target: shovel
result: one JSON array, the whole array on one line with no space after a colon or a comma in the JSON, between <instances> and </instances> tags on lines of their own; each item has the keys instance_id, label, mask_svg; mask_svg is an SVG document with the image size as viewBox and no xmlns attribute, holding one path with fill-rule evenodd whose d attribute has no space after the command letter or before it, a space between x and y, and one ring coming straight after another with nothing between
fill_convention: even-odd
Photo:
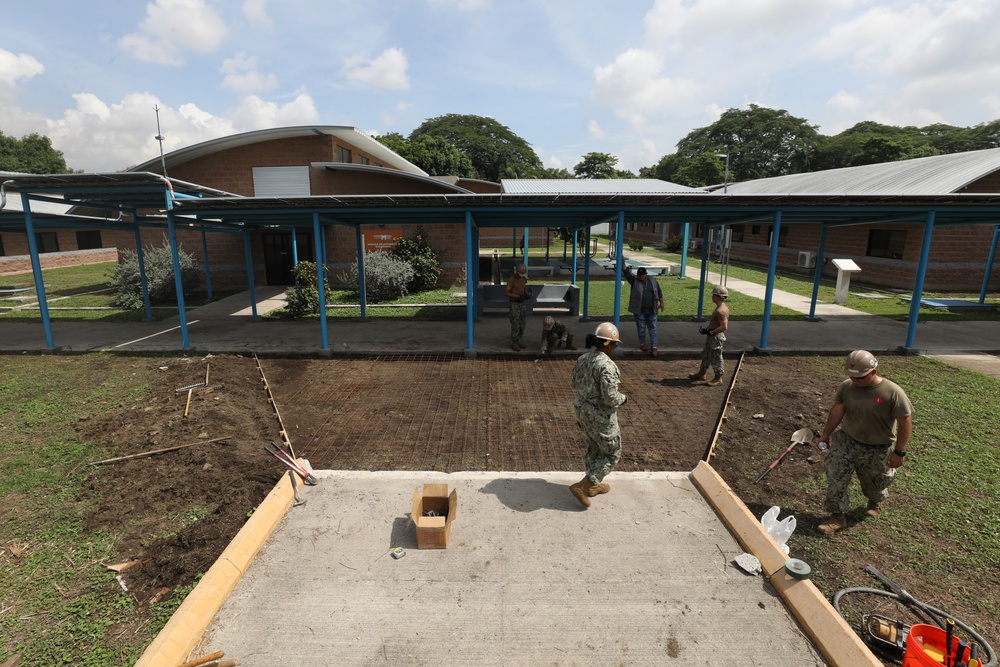
<instances>
[{"instance_id":1,"label":"shovel","mask_svg":"<svg viewBox=\"0 0 1000 667\"><path fill-rule=\"evenodd\" d=\"M764 477L780 464L784 457L798 444L807 444L812 442L813 438L813 433L811 429L807 428L803 428L794 432L791 437L791 445L753 482L756 484L761 481Z\"/></svg>"}]
</instances>

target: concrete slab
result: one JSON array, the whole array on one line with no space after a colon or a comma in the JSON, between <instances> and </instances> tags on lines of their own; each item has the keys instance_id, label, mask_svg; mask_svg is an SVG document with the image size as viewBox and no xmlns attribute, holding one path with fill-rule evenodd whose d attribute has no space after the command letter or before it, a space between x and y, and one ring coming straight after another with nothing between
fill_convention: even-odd
<instances>
[{"instance_id":1,"label":"concrete slab","mask_svg":"<svg viewBox=\"0 0 1000 667\"><path fill-rule=\"evenodd\" d=\"M675 659L694 664L794 666L825 664L765 579L746 575L730 563L742 550L685 473L615 473L608 479L613 490L584 511L566 490L581 475L568 473L317 472L320 483L301 492L308 504L291 509L210 625L198 654L220 649L246 667L282 664L354 665L392 663L415 665L574 665L597 664L662 665ZM425 483L446 483L458 492L458 509L447 550L418 550L408 513L414 488ZM406 548L405 558L391 557L393 547Z\"/></svg>"}]
</instances>

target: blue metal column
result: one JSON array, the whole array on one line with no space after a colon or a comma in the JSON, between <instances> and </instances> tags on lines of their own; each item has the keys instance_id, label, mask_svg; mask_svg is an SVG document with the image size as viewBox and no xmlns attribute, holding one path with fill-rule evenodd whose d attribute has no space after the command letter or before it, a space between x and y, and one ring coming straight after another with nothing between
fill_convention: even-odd
<instances>
[{"instance_id":1,"label":"blue metal column","mask_svg":"<svg viewBox=\"0 0 1000 667\"><path fill-rule=\"evenodd\" d=\"M908 349L913 348L923 287L928 261L931 242L936 215L936 211L928 211L920 253L915 283L911 301L906 342L904 346Z\"/></svg>"},{"instance_id":2,"label":"blue metal column","mask_svg":"<svg viewBox=\"0 0 1000 667\"><path fill-rule=\"evenodd\" d=\"M364 255L365 255L362 232L359 225L356 229L356 240L358 263L359 297L360 297L360 321L366 321L366 291L365 270Z\"/></svg>"},{"instance_id":3,"label":"blue metal column","mask_svg":"<svg viewBox=\"0 0 1000 667\"><path fill-rule=\"evenodd\" d=\"M591 262L589 257L589 253L591 240L591 226L586 227L585 239L587 251L584 254L584 275L583 298L583 303L581 312L580 321L589 321L589 284L590 266Z\"/></svg>"},{"instance_id":4,"label":"blue metal column","mask_svg":"<svg viewBox=\"0 0 1000 667\"><path fill-rule=\"evenodd\" d=\"M816 264L814 275L814 282L811 299L810 310L807 320L812 321L816 321L815 312L818 295L818 291L820 282L825 251L825 246L827 231L827 224L821 224L821 234L817 251Z\"/></svg>"},{"instance_id":5,"label":"blue metal column","mask_svg":"<svg viewBox=\"0 0 1000 667\"><path fill-rule=\"evenodd\" d=\"M621 285L623 270L623 255L624 211L619 211L616 232L616 256L614 306L614 317L613 321L615 326L620 328L620 320L621 292Z\"/></svg>"},{"instance_id":6,"label":"blue metal column","mask_svg":"<svg viewBox=\"0 0 1000 667\"><path fill-rule=\"evenodd\" d=\"M148 282L145 269L144 254L142 249L140 228L137 225L134 233L137 258L141 290L146 316L146 321L149 322L153 320L148 288Z\"/></svg>"},{"instance_id":7,"label":"blue metal column","mask_svg":"<svg viewBox=\"0 0 1000 667\"><path fill-rule=\"evenodd\" d=\"M529 229L525 226L523 237L524 244L523 253L523 261L526 267L530 264L528 259L529 255Z\"/></svg>"},{"instance_id":8,"label":"blue metal column","mask_svg":"<svg viewBox=\"0 0 1000 667\"><path fill-rule=\"evenodd\" d=\"M578 251L578 236L579 230L574 230L573 235L573 242L572 265L571 285L577 285L577 273Z\"/></svg>"},{"instance_id":9,"label":"blue metal column","mask_svg":"<svg viewBox=\"0 0 1000 667\"><path fill-rule=\"evenodd\" d=\"M181 272L179 260L175 221L172 208L167 210L167 215L168 233L171 247L171 251L177 299L178 311L182 341L182 350L186 351L190 349L188 331L186 310L181 277Z\"/></svg>"},{"instance_id":10,"label":"blue metal column","mask_svg":"<svg viewBox=\"0 0 1000 667\"><path fill-rule=\"evenodd\" d=\"M1000 238L1000 224L994 228L994 232L986 263L983 281L980 294L979 303L984 304L992 272L992 268L996 257L998 242L998 238Z\"/></svg>"},{"instance_id":11,"label":"blue metal column","mask_svg":"<svg viewBox=\"0 0 1000 667\"><path fill-rule=\"evenodd\" d=\"M297 246L297 236L295 227L292 227L291 230L292 249L293 255L293 267L299 263L298 257Z\"/></svg>"},{"instance_id":12,"label":"blue metal column","mask_svg":"<svg viewBox=\"0 0 1000 667\"><path fill-rule=\"evenodd\" d=\"M472 269L473 253L472 220L472 215L470 211L465 211L466 252L467 274L466 296L467 302L466 322L467 324L467 339L465 352L470 354L474 352L474 326L473 322L475 313L475 293L477 284L474 281L474 277ZM477 252L476 263L478 266L478 254Z\"/></svg>"},{"instance_id":13,"label":"blue metal column","mask_svg":"<svg viewBox=\"0 0 1000 667\"><path fill-rule=\"evenodd\" d=\"M667 238L667 231L670 224L665 222L660 224L664 225L662 226L661 240L661 245L665 245Z\"/></svg>"},{"instance_id":14,"label":"blue metal column","mask_svg":"<svg viewBox=\"0 0 1000 667\"><path fill-rule=\"evenodd\" d=\"M246 267L247 271L249 292L251 308L251 320L256 321L259 319L257 309L255 290L255 283L253 271L252 249L249 229L244 229L242 233L244 244Z\"/></svg>"},{"instance_id":15,"label":"blue metal column","mask_svg":"<svg viewBox=\"0 0 1000 667\"><path fill-rule=\"evenodd\" d=\"M329 350L328 327L326 308L325 287L325 264L321 261L317 261L316 265L319 309L319 315L321 330L321 349L325 351ZM319 213L313 212L313 231L314 237L315 255L318 260L323 257L323 250L322 246L324 237L320 224Z\"/></svg>"},{"instance_id":16,"label":"blue metal column","mask_svg":"<svg viewBox=\"0 0 1000 667\"><path fill-rule=\"evenodd\" d=\"M201 238L206 287L208 301L212 301L213 297L213 293L211 281L210 266L208 257L207 236L206 230L202 229L201 234Z\"/></svg>"},{"instance_id":17,"label":"blue metal column","mask_svg":"<svg viewBox=\"0 0 1000 667\"><path fill-rule=\"evenodd\" d=\"M701 322L706 320L703 314L704 304L704 296L705 286L707 282L709 245L707 241L707 225L704 229L702 247L698 302L697 312L693 320Z\"/></svg>"},{"instance_id":18,"label":"blue metal column","mask_svg":"<svg viewBox=\"0 0 1000 667\"><path fill-rule=\"evenodd\" d=\"M686 222L683 226L684 229L683 234L681 256L680 279L686 279L686 275L688 251L690 234L690 223Z\"/></svg>"},{"instance_id":19,"label":"blue metal column","mask_svg":"<svg viewBox=\"0 0 1000 667\"><path fill-rule=\"evenodd\" d=\"M54 340L52 331L40 262L38 255L38 251L29 199L26 193L22 192L21 197L24 215L29 252L42 321L46 340L47 349L54 349Z\"/></svg>"},{"instance_id":20,"label":"blue metal column","mask_svg":"<svg viewBox=\"0 0 1000 667\"><path fill-rule=\"evenodd\" d=\"M774 223L771 242L769 265L765 296L765 302L762 326L761 342L758 350L763 351L767 349L767 339L769 330L771 306L775 277L780 231L782 211L775 211L774 218Z\"/></svg>"}]
</instances>

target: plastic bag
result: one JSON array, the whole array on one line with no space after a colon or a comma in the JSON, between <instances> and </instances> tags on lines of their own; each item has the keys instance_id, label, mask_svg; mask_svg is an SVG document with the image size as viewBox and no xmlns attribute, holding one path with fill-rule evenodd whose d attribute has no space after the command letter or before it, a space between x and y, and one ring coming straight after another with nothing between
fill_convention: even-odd
<instances>
[{"instance_id":1,"label":"plastic bag","mask_svg":"<svg viewBox=\"0 0 1000 667\"><path fill-rule=\"evenodd\" d=\"M789 552L787 541L794 531L796 527L796 520L794 516L790 515L779 521L778 516L780 512L780 507L776 506L772 506L761 518L761 524L783 550L787 555Z\"/></svg>"}]
</instances>

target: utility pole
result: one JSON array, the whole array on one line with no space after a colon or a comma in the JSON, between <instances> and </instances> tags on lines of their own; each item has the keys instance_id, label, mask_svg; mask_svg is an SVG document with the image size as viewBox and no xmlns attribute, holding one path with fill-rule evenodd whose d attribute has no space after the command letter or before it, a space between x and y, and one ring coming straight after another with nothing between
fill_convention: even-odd
<instances>
[{"instance_id":1,"label":"utility pole","mask_svg":"<svg viewBox=\"0 0 1000 667\"><path fill-rule=\"evenodd\" d=\"M163 149L163 142L164 138L161 133L160 129L159 112L159 108L158 105L153 107L156 114L157 130L157 134L154 138L159 142L160 155L161 159L161 165L164 177L167 177L167 172Z\"/></svg>"}]
</instances>

